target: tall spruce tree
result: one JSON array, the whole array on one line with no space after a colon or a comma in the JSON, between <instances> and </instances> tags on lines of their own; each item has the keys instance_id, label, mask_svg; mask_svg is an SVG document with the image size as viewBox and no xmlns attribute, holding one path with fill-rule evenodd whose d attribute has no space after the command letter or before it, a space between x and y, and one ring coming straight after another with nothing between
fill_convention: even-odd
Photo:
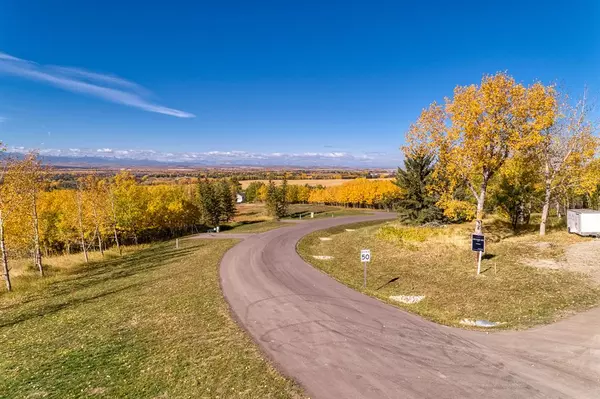
<instances>
[{"instance_id":1,"label":"tall spruce tree","mask_svg":"<svg viewBox=\"0 0 600 399\"><path fill-rule=\"evenodd\" d=\"M202 216L203 222L213 227L219 226L221 219L221 206L218 194L214 183L205 178L205 179L199 181L199 206Z\"/></svg>"},{"instance_id":2,"label":"tall spruce tree","mask_svg":"<svg viewBox=\"0 0 600 399\"><path fill-rule=\"evenodd\" d=\"M420 224L443 220L443 215L441 209L436 206L437 198L428 190L428 186L431 182L433 177L432 174L434 170L432 156L423 154L408 154L404 161L404 169L398 167L396 183L404 192L403 198L397 202L397 210L402 221L408 223Z\"/></svg>"},{"instance_id":3,"label":"tall spruce tree","mask_svg":"<svg viewBox=\"0 0 600 399\"><path fill-rule=\"evenodd\" d=\"M284 175L284 179L281 186L277 187L274 182L270 179L267 187L267 191L266 202L268 213L278 219L279 219L287 215L287 206L288 208L287 194L288 188L287 179Z\"/></svg>"},{"instance_id":4,"label":"tall spruce tree","mask_svg":"<svg viewBox=\"0 0 600 399\"><path fill-rule=\"evenodd\" d=\"M235 216L236 210L236 199L237 187L235 183L231 183L227 180L221 180L218 184L218 192L220 211L220 218L222 222L228 222Z\"/></svg>"}]
</instances>

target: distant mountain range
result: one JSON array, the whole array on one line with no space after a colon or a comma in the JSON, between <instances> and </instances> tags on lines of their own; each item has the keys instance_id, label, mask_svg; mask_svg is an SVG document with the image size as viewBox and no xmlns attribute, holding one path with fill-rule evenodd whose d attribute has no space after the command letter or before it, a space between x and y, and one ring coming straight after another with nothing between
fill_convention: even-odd
<instances>
[{"instance_id":1,"label":"distant mountain range","mask_svg":"<svg viewBox=\"0 0 600 399\"><path fill-rule=\"evenodd\" d=\"M85 148L54 149L45 148L36 151L45 162L55 166L74 167L175 167L191 168L206 167L259 167L350 168L356 169L395 168L399 163L400 152L392 154L377 152L354 153L343 151L333 150L322 152L307 152L295 153L231 151L181 152L167 152L139 149ZM7 152L18 157L28 153L30 149L23 147L9 147Z\"/></svg>"},{"instance_id":2,"label":"distant mountain range","mask_svg":"<svg viewBox=\"0 0 600 399\"><path fill-rule=\"evenodd\" d=\"M344 157L322 157L316 156L306 157L298 156L248 157L244 156L236 157L200 157L178 160L174 158L166 160L158 160L140 157L113 156L106 154L96 156L92 155L59 155L40 153L39 157L43 162L59 168L117 168L136 167L165 168L181 168L190 169L206 167L257 167L318 168L367 169L379 168L384 169L394 169L395 165L375 164L368 162L362 162ZM0 157L12 156L18 158L23 158L24 152L14 152L1 153Z\"/></svg>"}]
</instances>

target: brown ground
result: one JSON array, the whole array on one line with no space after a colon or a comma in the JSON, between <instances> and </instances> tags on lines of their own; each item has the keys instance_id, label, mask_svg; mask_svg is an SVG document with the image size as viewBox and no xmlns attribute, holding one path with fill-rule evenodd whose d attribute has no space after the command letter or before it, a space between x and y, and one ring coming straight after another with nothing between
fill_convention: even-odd
<instances>
[{"instance_id":1,"label":"brown ground","mask_svg":"<svg viewBox=\"0 0 600 399\"><path fill-rule=\"evenodd\" d=\"M590 276L595 281L600 284L600 240L593 240L569 245L565 250L564 259L530 259L526 261L528 265L541 268L559 269L586 274ZM546 246L550 247L554 244L541 242L536 245L544 248Z\"/></svg>"}]
</instances>

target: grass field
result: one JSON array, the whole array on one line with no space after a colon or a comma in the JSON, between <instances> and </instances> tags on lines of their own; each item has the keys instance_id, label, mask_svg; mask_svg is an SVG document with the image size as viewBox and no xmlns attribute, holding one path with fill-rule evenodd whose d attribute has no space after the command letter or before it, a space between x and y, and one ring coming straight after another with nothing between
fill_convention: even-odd
<instances>
[{"instance_id":1,"label":"grass field","mask_svg":"<svg viewBox=\"0 0 600 399\"><path fill-rule=\"evenodd\" d=\"M0 294L0 397L5 398L226 398L281 398L300 397L301 393L293 383L279 375L263 358L251 341L231 318L219 287L218 264L224 252L234 244L234 240L213 241L183 240L178 251L171 242L152 245L120 257L109 256L106 260L83 265L79 256L63 260L52 269L51 276L41 279L15 278L15 292Z\"/></svg>"},{"instance_id":2,"label":"grass field","mask_svg":"<svg viewBox=\"0 0 600 399\"><path fill-rule=\"evenodd\" d=\"M293 185L306 185L315 186L320 185L324 187L329 187L341 185L352 180L350 179L307 179L303 180L288 180L288 184ZM246 189L252 182L262 182L268 184L269 180L245 180L240 182L242 186L242 189ZM372 180L394 180L391 178L378 178ZM281 184L282 180L273 180L277 184Z\"/></svg>"},{"instance_id":3,"label":"grass field","mask_svg":"<svg viewBox=\"0 0 600 399\"><path fill-rule=\"evenodd\" d=\"M568 244L586 240L560 231L552 231L542 240L532 233L515 236L505 224L497 221L488 223L486 256L482 264L483 275L476 277L476 256L470 249L470 236L472 224L451 226L444 228L424 228L403 226L396 223L358 225L355 231L348 232L344 226L313 233L299 242L298 251L304 259L348 286L362 291L363 280L359 254L362 248L371 248L373 260L368 266L368 284L365 293L443 324L457 326L462 319L482 319L505 323L500 328L524 328L553 321L565 315L594 306L600 302L600 288L584 275L562 270L542 269L526 265L527 259L561 259ZM404 304L389 300L391 295L424 295L425 299L415 304ZM313 255L334 256L333 260L316 260ZM319 237L331 237L332 241L322 241Z\"/></svg>"},{"instance_id":4,"label":"grass field","mask_svg":"<svg viewBox=\"0 0 600 399\"><path fill-rule=\"evenodd\" d=\"M285 223L274 221L272 217L268 215L266 205L262 203L245 203L237 205L237 214L233 221L225 225L223 230L236 233L249 232L263 232L275 228L281 227L286 225ZM311 212L314 212L314 218L349 216L361 214L370 211L367 209L356 209L325 205L311 204L292 204L288 206L288 216L284 219L299 219L301 215L303 219L309 220Z\"/></svg>"}]
</instances>

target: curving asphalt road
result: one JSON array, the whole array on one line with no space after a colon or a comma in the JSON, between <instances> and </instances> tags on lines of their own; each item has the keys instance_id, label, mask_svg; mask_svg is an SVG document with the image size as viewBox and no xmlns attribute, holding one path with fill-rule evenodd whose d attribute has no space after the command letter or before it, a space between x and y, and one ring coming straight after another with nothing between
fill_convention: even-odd
<instances>
[{"instance_id":1,"label":"curving asphalt road","mask_svg":"<svg viewBox=\"0 0 600 399\"><path fill-rule=\"evenodd\" d=\"M600 398L600 308L584 313L552 325L526 331L489 334L456 329L438 325L350 289L307 264L296 254L296 245L300 238L313 231L347 223L390 218L391 214L376 214L305 222L248 237L227 252L221 263L221 282L223 291L234 315L281 372L297 381L311 398L531 398Z\"/></svg>"}]
</instances>

